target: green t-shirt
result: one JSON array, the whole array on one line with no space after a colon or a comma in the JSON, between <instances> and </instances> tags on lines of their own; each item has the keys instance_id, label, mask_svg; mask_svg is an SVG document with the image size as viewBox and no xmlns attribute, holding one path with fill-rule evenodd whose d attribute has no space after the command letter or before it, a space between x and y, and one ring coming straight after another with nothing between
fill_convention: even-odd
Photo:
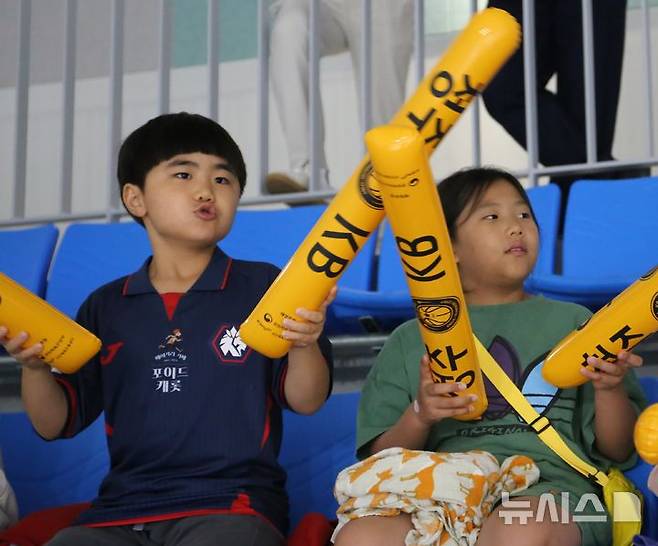
<instances>
[{"instance_id":1,"label":"green t-shirt","mask_svg":"<svg viewBox=\"0 0 658 546\"><path fill-rule=\"evenodd\" d=\"M574 452L606 472L612 462L596 451L593 426L594 410L594 391L590 383L574 389L557 389L543 380L540 369L545 356L559 341L588 318L592 314L583 306L537 297L532 297L517 303L485 306L469 306L469 315L474 332L541 415L546 415ZM600 488L579 474L547 447L486 380L489 407L481 420L473 421L443 420L432 427L425 448L430 451L461 452L477 449L491 452L500 462L510 455L523 454L533 459L541 471L540 482L522 493L526 495L539 495L545 492L568 492L572 509L584 493L600 493ZM424 349L416 319L399 326L387 340L367 378L360 400L357 431L357 450L359 457L368 456L367 447L371 441L394 425L416 396L419 379L419 365ZM625 385L629 396L638 409L645 407L646 403L635 373L626 374ZM615 464L623 469L631 467L635 461L634 455L621 465Z\"/></svg>"}]
</instances>

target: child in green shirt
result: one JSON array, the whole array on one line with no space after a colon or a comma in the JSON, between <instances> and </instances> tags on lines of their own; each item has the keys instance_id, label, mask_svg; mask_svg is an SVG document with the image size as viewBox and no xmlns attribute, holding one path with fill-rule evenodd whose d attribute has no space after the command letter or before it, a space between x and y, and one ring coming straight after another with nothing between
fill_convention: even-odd
<instances>
[{"instance_id":1,"label":"child in green shirt","mask_svg":"<svg viewBox=\"0 0 658 546\"><path fill-rule=\"evenodd\" d=\"M575 453L606 470L613 464L625 469L634 463L632 429L639 410L645 403L639 383L630 369L642 365L642 358L626 351L619 354L616 364L590 357L587 362L597 371L581 370L590 381L581 387L560 390L543 381L540 368L547 353L556 343L590 316L590 311L578 305L531 296L524 291L524 282L534 267L538 250L538 228L527 194L517 179L507 172L488 168L475 168L457 172L441 183L439 190L473 330L539 413L546 416ZM596 507L580 501L586 493L601 494L600 487L584 478L541 442L537 435L518 417L504 398L485 380L489 406L481 420L463 422L452 418L468 412L473 398L445 396L460 391L460 384L434 383L416 320L401 325L389 337L368 377L361 396L357 432L357 452L361 459L390 447L442 452L489 451L500 461L517 453L531 457L542 472L539 482L520 493L516 500L528 500L530 513L537 515L540 495L552 494L558 508L564 492L568 493L570 520L551 521L548 516L505 524L500 505L483 522L477 546L599 545L612 543L610 518L592 518ZM337 534L335 546L402 546L412 526L409 514L388 517L366 517L348 522Z\"/></svg>"}]
</instances>

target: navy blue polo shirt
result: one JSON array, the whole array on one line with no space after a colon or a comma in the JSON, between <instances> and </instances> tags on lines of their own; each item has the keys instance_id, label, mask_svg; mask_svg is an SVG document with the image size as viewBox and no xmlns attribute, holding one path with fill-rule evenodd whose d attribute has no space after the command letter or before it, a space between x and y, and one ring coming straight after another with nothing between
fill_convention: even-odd
<instances>
[{"instance_id":1,"label":"navy blue polo shirt","mask_svg":"<svg viewBox=\"0 0 658 546\"><path fill-rule=\"evenodd\" d=\"M56 375L68 398L69 416L61 437L71 437L93 422L104 410L111 468L90 508L77 523L95 526L126 524L216 513L254 514L264 517L285 534L288 526L288 502L284 487L286 474L277 461L282 435L282 408L286 407L283 385L287 368L287 358L273 360L249 348L241 341L237 330L278 274L278 269L270 264L233 260L217 249L203 274L168 313L163 299L152 286L148 274L149 258L138 272L98 288L81 306L76 320L103 340L103 347L98 356L73 375ZM331 348L326 338L320 338L320 347L331 369Z\"/></svg>"}]
</instances>

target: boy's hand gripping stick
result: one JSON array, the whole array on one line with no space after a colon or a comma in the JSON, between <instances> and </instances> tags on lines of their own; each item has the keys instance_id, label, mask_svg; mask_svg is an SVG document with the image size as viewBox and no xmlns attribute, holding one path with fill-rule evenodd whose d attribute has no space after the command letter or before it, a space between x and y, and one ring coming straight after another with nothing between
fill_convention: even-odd
<instances>
[{"instance_id":1,"label":"boy's hand gripping stick","mask_svg":"<svg viewBox=\"0 0 658 546\"><path fill-rule=\"evenodd\" d=\"M0 273L0 323L9 329L8 336L13 337L21 331L27 332L30 336L24 345L43 344L43 349L40 355L44 362L65 373L74 373L94 356L101 349L101 341L95 336L52 306L20 285L4 274Z\"/></svg>"}]
</instances>

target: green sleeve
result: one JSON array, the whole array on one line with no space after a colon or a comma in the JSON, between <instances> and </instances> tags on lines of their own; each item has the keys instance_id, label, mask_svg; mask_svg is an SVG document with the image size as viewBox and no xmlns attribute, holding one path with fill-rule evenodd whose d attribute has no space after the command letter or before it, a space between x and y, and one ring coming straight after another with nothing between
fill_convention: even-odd
<instances>
[{"instance_id":1,"label":"green sleeve","mask_svg":"<svg viewBox=\"0 0 658 546\"><path fill-rule=\"evenodd\" d=\"M613 463L598 451L595 446L594 423L594 389L590 382L578 388L581 390L581 399L583 403L581 410L581 423L582 445L585 452L594 464L600 466L606 471L610 466L615 466L623 470L627 470L633 467L637 462L637 455L634 450L627 460L620 463ZM624 386L631 402L638 415L648 405L645 396L635 372L630 369L624 378Z\"/></svg>"},{"instance_id":2,"label":"green sleeve","mask_svg":"<svg viewBox=\"0 0 658 546\"><path fill-rule=\"evenodd\" d=\"M357 420L357 457L364 458L371 454L368 451L368 444L396 423L412 401L413 397L409 387L410 383L405 365L405 338L400 327L391 334L378 355L367 377L361 394Z\"/></svg>"}]
</instances>

